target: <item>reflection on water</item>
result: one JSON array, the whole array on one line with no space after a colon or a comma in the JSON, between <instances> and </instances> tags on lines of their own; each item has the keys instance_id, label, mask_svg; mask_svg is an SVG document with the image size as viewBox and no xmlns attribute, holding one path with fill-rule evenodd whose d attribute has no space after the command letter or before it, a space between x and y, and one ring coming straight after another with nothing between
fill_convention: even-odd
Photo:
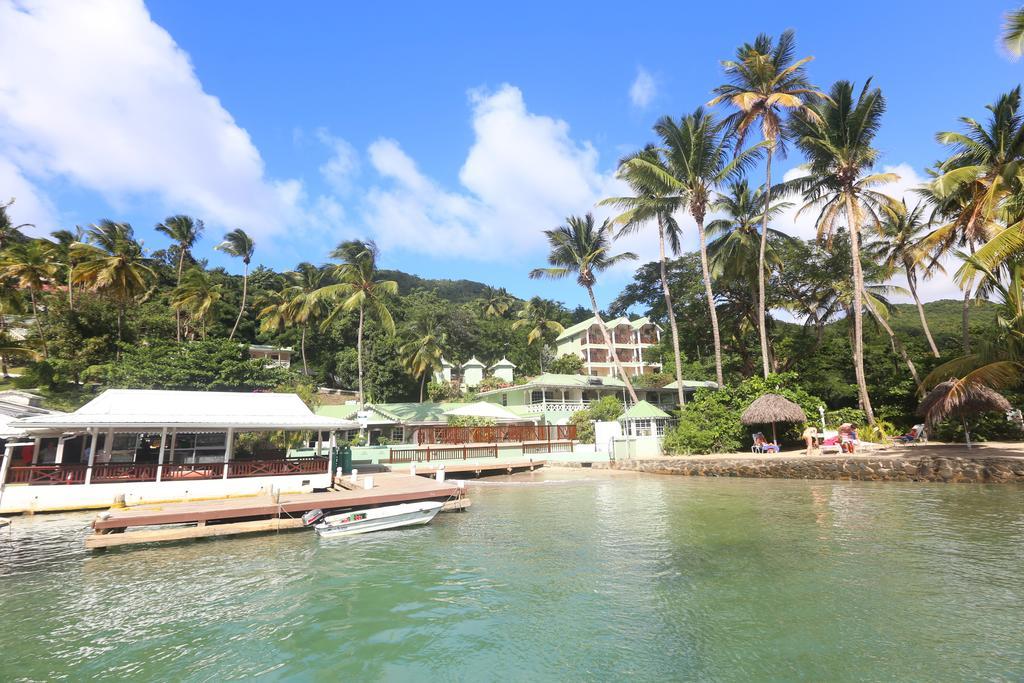
<instances>
[{"instance_id":1,"label":"reflection on water","mask_svg":"<svg viewBox=\"0 0 1024 683\"><path fill-rule=\"evenodd\" d=\"M86 553L81 544L91 514L25 517L0 532L1 679L118 678L209 680L244 678L326 680L802 679L807 680L1019 680L1024 670L1024 491L1012 486L841 483L542 472L469 484L474 506L469 513L440 515L430 526L325 541L306 531Z\"/></svg>"}]
</instances>

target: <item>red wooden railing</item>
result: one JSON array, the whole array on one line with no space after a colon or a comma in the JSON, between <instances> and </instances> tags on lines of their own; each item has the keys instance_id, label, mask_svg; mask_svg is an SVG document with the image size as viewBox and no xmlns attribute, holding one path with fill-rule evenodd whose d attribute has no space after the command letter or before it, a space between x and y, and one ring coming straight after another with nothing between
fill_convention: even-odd
<instances>
[{"instance_id":1,"label":"red wooden railing","mask_svg":"<svg viewBox=\"0 0 1024 683\"><path fill-rule=\"evenodd\" d=\"M445 427L425 428L417 430L417 440L420 445L429 444L499 443L533 441L576 440L576 425L498 425L481 427Z\"/></svg>"},{"instance_id":2,"label":"red wooden railing","mask_svg":"<svg viewBox=\"0 0 1024 683\"><path fill-rule=\"evenodd\" d=\"M162 481L189 479L215 479L223 477L224 469L224 462L217 463L173 463L163 465L163 469L161 477Z\"/></svg>"},{"instance_id":3,"label":"red wooden railing","mask_svg":"<svg viewBox=\"0 0 1024 683\"><path fill-rule=\"evenodd\" d=\"M128 463L95 463L92 470L91 483L133 482L150 481L156 481L157 467L155 463L150 464Z\"/></svg>"},{"instance_id":4,"label":"red wooden railing","mask_svg":"<svg viewBox=\"0 0 1024 683\"><path fill-rule=\"evenodd\" d=\"M535 454L565 452L574 452L574 441L554 441L552 442L546 442L524 443L522 447L522 454Z\"/></svg>"},{"instance_id":5,"label":"red wooden railing","mask_svg":"<svg viewBox=\"0 0 1024 683\"><path fill-rule=\"evenodd\" d=\"M228 472L228 478L263 476L273 476L297 474L311 474L326 473L328 465L328 458L314 456L286 459L247 461L243 460L230 462Z\"/></svg>"},{"instance_id":6,"label":"red wooden railing","mask_svg":"<svg viewBox=\"0 0 1024 683\"><path fill-rule=\"evenodd\" d=\"M51 484L80 484L84 483L87 469L85 465L39 465L35 466L25 466L9 467L7 481L9 483L38 485Z\"/></svg>"},{"instance_id":7,"label":"red wooden railing","mask_svg":"<svg viewBox=\"0 0 1024 683\"><path fill-rule=\"evenodd\" d=\"M498 451L497 446L492 444L488 446L449 446L402 449L389 448L389 463L407 463L417 461L424 462L451 460L466 460L470 458L498 458Z\"/></svg>"}]
</instances>

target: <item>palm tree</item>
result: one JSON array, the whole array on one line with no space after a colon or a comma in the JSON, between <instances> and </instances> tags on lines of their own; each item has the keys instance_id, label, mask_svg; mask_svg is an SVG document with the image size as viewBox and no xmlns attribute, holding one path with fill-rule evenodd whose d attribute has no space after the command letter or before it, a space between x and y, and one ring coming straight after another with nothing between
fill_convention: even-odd
<instances>
[{"instance_id":1,"label":"palm tree","mask_svg":"<svg viewBox=\"0 0 1024 683\"><path fill-rule=\"evenodd\" d=\"M86 232L86 242L79 242L71 246L70 254L77 264L74 273L74 283L81 283L93 290L106 293L113 298L117 305L117 340L122 341L123 317L129 303L147 290L150 282L156 278L156 273L148 264L141 245L135 240L132 225L104 219L97 224L91 225Z\"/></svg>"},{"instance_id":2,"label":"palm tree","mask_svg":"<svg viewBox=\"0 0 1024 683\"><path fill-rule=\"evenodd\" d=\"M811 105L811 111L798 111L790 119L792 134L797 146L805 155L809 174L794 183L802 190L805 205L799 211L815 208L820 209L816 222L819 238L829 239L843 220L850 232L853 290L853 315L854 321L853 360L861 406L870 423L875 424L864 372L863 333L863 300L864 279L861 260L860 237L863 227L874 226L877 230L881 225L880 213L898 210L896 201L873 188L899 179L893 173L869 173L879 154L871 144L880 124L886 104L879 88L871 88L870 78L856 97L853 84L847 81L837 81L830 90L829 96Z\"/></svg>"},{"instance_id":3,"label":"palm tree","mask_svg":"<svg viewBox=\"0 0 1024 683\"><path fill-rule=\"evenodd\" d=\"M298 324L302 325L300 347L304 373L308 373L308 365L306 353L306 340L308 325L322 319L328 310L328 302L324 300L320 294L326 286L330 286L328 274L321 268L307 262L298 264L296 270L286 274L289 285L283 292L288 296L287 317L291 324Z\"/></svg>"},{"instance_id":4,"label":"palm tree","mask_svg":"<svg viewBox=\"0 0 1024 683\"><path fill-rule=\"evenodd\" d=\"M736 59L721 63L730 82L715 88L716 97L709 102L709 106L726 101L738 110L726 120L735 129L737 149L741 147L750 128L759 122L763 139L766 144L766 180L764 188L764 203L767 210L763 213L758 260L758 329L761 348L763 373L766 378L770 371L767 331L766 290L766 265L768 226L771 215L772 160L776 150L784 154L785 130L784 121L788 112L797 111L813 116L807 101L820 98L823 94L810 83L805 74L805 66L813 57L795 60L795 33L790 29L781 34L777 43L767 34L758 35L753 44L744 44L737 50Z\"/></svg>"},{"instance_id":5,"label":"palm tree","mask_svg":"<svg viewBox=\"0 0 1024 683\"><path fill-rule=\"evenodd\" d=\"M68 300L69 310L73 311L74 302L73 295L73 273L75 261L71 254L71 248L76 242L80 242L84 237L84 231L80 226L76 226L75 231L65 230L59 230L51 232L51 236L57 240L54 250L55 257L67 267Z\"/></svg>"},{"instance_id":6,"label":"palm tree","mask_svg":"<svg viewBox=\"0 0 1024 683\"><path fill-rule=\"evenodd\" d=\"M601 316L593 290L598 273L627 260L637 260L637 255L629 251L614 255L610 254L612 223L606 220L599 228L595 226L594 216L589 212L584 217L568 216L565 225L544 231L550 246L548 261L550 267L532 269L529 274L530 279L561 279L575 274L578 283L586 290L590 300L592 311L603 336L608 351L619 376L623 381L634 404L639 402L631 380L622 367L608 331Z\"/></svg>"},{"instance_id":7,"label":"palm tree","mask_svg":"<svg viewBox=\"0 0 1024 683\"><path fill-rule=\"evenodd\" d=\"M708 259L704 221L717 187L742 175L744 171L756 158L762 144L746 150L738 150L730 161L728 152L729 138L726 123L718 120L699 107L691 114L676 121L666 116L658 120L653 128L660 138L663 165L654 164L642 155L633 158L627 162L633 172L664 182L680 199L696 222L699 236L702 269L715 349L716 376L720 387L724 385L720 333Z\"/></svg>"},{"instance_id":8,"label":"palm tree","mask_svg":"<svg viewBox=\"0 0 1024 683\"><path fill-rule=\"evenodd\" d=\"M898 207L898 213L886 212L882 221L880 239L866 246L877 260L884 264L890 275L898 268L902 268L919 314L920 321L933 356L937 359L940 355L930 331L925 312L917 290L919 272L926 278L930 278L934 273L942 270L942 266L933 258L922 252L920 244L928 225L924 218L925 204L919 203L912 209L908 209L904 200Z\"/></svg>"},{"instance_id":9,"label":"palm tree","mask_svg":"<svg viewBox=\"0 0 1024 683\"><path fill-rule=\"evenodd\" d=\"M243 282L243 288L241 302L236 320L229 335L229 340L233 339L244 311L247 297L248 279L248 270L254 251L254 241L241 229L235 229L225 235L224 240L214 248L242 260L244 265Z\"/></svg>"},{"instance_id":10,"label":"palm tree","mask_svg":"<svg viewBox=\"0 0 1024 683\"><path fill-rule=\"evenodd\" d=\"M16 199L11 199L5 203L0 203L0 250L3 250L14 244L22 243L30 239L21 232L22 228L33 227L35 225L27 223L18 225L14 225L9 216L8 211L9 207L13 205Z\"/></svg>"},{"instance_id":11,"label":"palm tree","mask_svg":"<svg viewBox=\"0 0 1024 683\"><path fill-rule=\"evenodd\" d=\"M441 370L441 359L444 347L447 341L447 337L445 333L438 330L436 321L429 317L424 317L413 322L408 331L412 338L400 346L398 350L401 355L403 364L413 377L420 377L420 388L419 401L423 403L426 379L432 371Z\"/></svg>"},{"instance_id":12,"label":"palm tree","mask_svg":"<svg viewBox=\"0 0 1024 683\"><path fill-rule=\"evenodd\" d=\"M620 161L617 175L628 184L635 196L607 198L599 203L603 205L610 204L626 210L614 220L622 226L618 236L635 232L644 224L653 221L657 227L659 246L659 264L662 292L670 325L679 405L685 404L682 371L682 363L678 327L668 282L666 241L674 255L680 254L681 231L673 215L681 206L680 196L660 177L668 173L657 148L648 144L644 149ZM639 167L628 162L635 158L641 158L651 166L660 169L661 175L652 174L648 166Z\"/></svg>"},{"instance_id":13,"label":"palm tree","mask_svg":"<svg viewBox=\"0 0 1024 683\"><path fill-rule=\"evenodd\" d=\"M991 115L984 124L969 117L960 117L965 132L943 132L936 135L939 142L950 147L951 155L939 165L934 178L922 194L936 204L935 214L950 219L932 232L921 242L929 251L942 254L958 249L974 252L976 245L987 242L978 252L978 260L993 271L1001 260L1019 251L1024 242L1018 239L1021 223L1003 221L1008 204L1019 204L1024 185L1019 169L1024 156L1024 118L1021 111L1021 92L1019 86L986 107ZM965 292L963 308L963 354L970 354L969 321L969 305L973 297L973 270L968 269L962 285Z\"/></svg>"},{"instance_id":14,"label":"palm tree","mask_svg":"<svg viewBox=\"0 0 1024 683\"><path fill-rule=\"evenodd\" d=\"M201 268L194 267L186 271L179 285L172 291L170 302L176 311L186 311L193 327L193 336L197 326L201 326L202 339L206 340L207 326L207 319L213 306L223 297L223 284L213 284L210 278Z\"/></svg>"},{"instance_id":15,"label":"palm tree","mask_svg":"<svg viewBox=\"0 0 1024 683\"><path fill-rule=\"evenodd\" d=\"M541 372L543 372L544 345L547 340L564 332L564 327L556 318L558 314L558 306L552 301L535 296L529 300L525 306L518 314L518 318L512 325L513 329L529 328L526 344L531 345L535 342L540 342L540 348L539 359Z\"/></svg>"},{"instance_id":16,"label":"palm tree","mask_svg":"<svg viewBox=\"0 0 1024 683\"><path fill-rule=\"evenodd\" d=\"M267 333L282 332L294 323L290 304L296 293L286 287L279 290L269 290L265 292L257 299L256 304L258 308L257 316L260 321L260 330Z\"/></svg>"},{"instance_id":17,"label":"palm tree","mask_svg":"<svg viewBox=\"0 0 1024 683\"><path fill-rule=\"evenodd\" d=\"M44 318L39 305L39 297L46 287L52 282L59 268L54 261L53 244L48 241L39 239L15 244L6 251L0 263L0 277L14 279L18 286L29 291L33 314L41 342L44 359L48 358L48 351Z\"/></svg>"},{"instance_id":18,"label":"palm tree","mask_svg":"<svg viewBox=\"0 0 1024 683\"><path fill-rule=\"evenodd\" d=\"M7 316L24 313L24 298L14 284L4 277L0 275L0 342L6 349L0 351L0 372L4 378L9 378L8 357L11 353L20 352L12 350L7 329Z\"/></svg>"},{"instance_id":19,"label":"palm tree","mask_svg":"<svg viewBox=\"0 0 1024 683\"><path fill-rule=\"evenodd\" d=\"M176 286L180 286L182 282L183 270L186 257L190 255L190 250L200 238L204 229L203 221L192 218L186 215L175 215L165 219L162 223L156 225L156 230L164 234L178 244L178 260ZM176 329L177 341L181 342L182 330L180 311L176 307Z\"/></svg>"},{"instance_id":20,"label":"palm tree","mask_svg":"<svg viewBox=\"0 0 1024 683\"><path fill-rule=\"evenodd\" d=\"M726 192L718 194L710 207L713 212L724 217L709 222L706 228L709 237L708 252L713 277L719 277L725 274L752 281L756 277L757 265L760 261L760 232L757 224L763 225L766 196L760 188L751 191L746 178L729 183ZM764 265L765 271L782 267L780 256L769 241L765 252ZM771 219L792 207L791 202L780 202L770 206ZM767 234L779 241L794 239L781 231L769 229Z\"/></svg>"},{"instance_id":21,"label":"palm tree","mask_svg":"<svg viewBox=\"0 0 1024 683\"><path fill-rule=\"evenodd\" d=\"M1024 51L1024 8L1021 8L1008 12L1005 16L1003 27L1002 41L1004 46L1014 58L1019 58Z\"/></svg>"},{"instance_id":22,"label":"palm tree","mask_svg":"<svg viewBox=\"0 0 1024 683\"><path fill-rule=\"evenodd\" d=\"M503 288L496 289L491 287L486 287L481 296L480 306L482 314L487 317L503 317L511 308L514 302L514 298Z\"/></svg>"},{"instance_id":23,"label":"palm tree","mask_svg":"<svg viewBox=\"0 0 1024 683\"><path fill-rule=\"evenodd\" d=\"M399 293L397 281L376 279L378 250L372 241L351 240L342 243L332 252L331 257L343 261L333 269L338 283L323 287L317 295L324 300L333 300L337 302L328 319L324 321L325 326L340 312L359 310L357 334L358 400L360 406L364 406L363 367L363 336L365 320L368 315L377 321L387 333L393 334L396 327L388 306L389 301Z\"/></svg>"}]
</instances>

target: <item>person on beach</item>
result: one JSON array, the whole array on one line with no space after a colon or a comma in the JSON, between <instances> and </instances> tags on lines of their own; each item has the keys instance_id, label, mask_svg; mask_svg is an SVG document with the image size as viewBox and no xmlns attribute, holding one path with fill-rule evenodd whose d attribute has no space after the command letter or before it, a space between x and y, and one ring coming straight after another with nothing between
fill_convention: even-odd
<instances>
[{"instance_id":1,"label":"person on beach","mask_svg":"<svg viewBox=\"0 0 1024 683\"><path fill-rule=\"evenodd\" d=\"M802 432L802 437L806 445L806 455L810 456L813 450L817 445L818 432L815 426L810 425Z\"/></svg>"},{"instance_id":2,"label":"person on beach","mask_svg":"<svg viewBox=\"0 0 1024 683\"><path fill-rule=\"evenodd\" d=\"M855 452L856 429L852 423L844 423L839 428L840 447L843 452L851 454Z\"/></svg>"}]
</instances>

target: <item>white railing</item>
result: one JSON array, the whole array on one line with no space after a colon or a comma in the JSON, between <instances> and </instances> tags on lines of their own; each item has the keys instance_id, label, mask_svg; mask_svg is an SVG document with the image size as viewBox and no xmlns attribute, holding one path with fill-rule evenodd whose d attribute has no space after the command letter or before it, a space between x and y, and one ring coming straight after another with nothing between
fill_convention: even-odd
<instances>
[{"instance_id":1,"label":"white railing","mask_svg":"<svg viewBox=\"0 0 1024 683\"><path fill-rule=\"evenodd\" d=\"M526 406L527 412L534 413L541 413L546 411L559 412L576 412L587 409L590 405L586 402L580 401L575 401L557 402L550 401L542 403L540 402L530 404Z\"/></svg>"}]
</instances>

